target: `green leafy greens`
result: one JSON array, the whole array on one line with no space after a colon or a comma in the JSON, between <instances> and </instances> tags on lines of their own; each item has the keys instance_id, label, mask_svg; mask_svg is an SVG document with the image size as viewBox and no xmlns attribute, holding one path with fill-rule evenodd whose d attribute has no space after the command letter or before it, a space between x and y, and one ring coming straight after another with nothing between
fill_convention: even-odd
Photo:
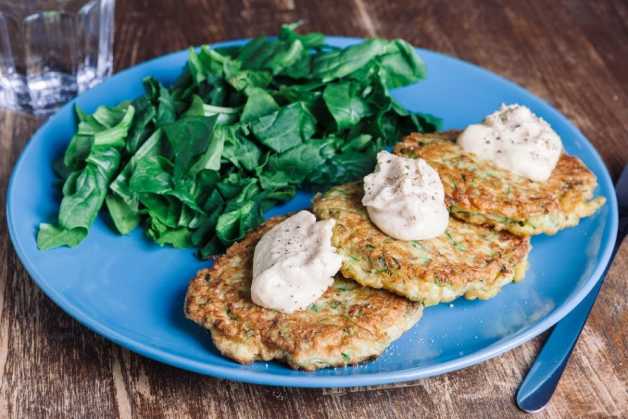
<instances>
[{"instance_id":1,"label":"green leafy greens","mask_svg":"<svg viewBox=\"0 0 628 419\"><path fill-rule=\"evenodd\" d=\"M262 222L264 212L274 205L289 200L299 188L319 188L358 179L373 169L376 152L395 143L402 136L413 131L427 132L437 130L440 120L430 115L408 112L393 100L388 90L418 82L426 76L424 65L411 46L404 41L374 39L342 49L325 45L325 37L318 33L300 34L295 31L298 23L282 26L278 38L259 37L240 47L190 49L188 62L175 84L168 88L149 76L144 81L145 95L113 107L100 107L89 116L77 108L78 128L56 168L63 178L62 198L56 224L40 223L37 239L39 249L78 245L86 236L100 209L105 208L115 229L121 234L127 234L142 225L148 237L160 245L198 248L200 257L207 257L238 240Z\"/></svg>"}]
</instances>

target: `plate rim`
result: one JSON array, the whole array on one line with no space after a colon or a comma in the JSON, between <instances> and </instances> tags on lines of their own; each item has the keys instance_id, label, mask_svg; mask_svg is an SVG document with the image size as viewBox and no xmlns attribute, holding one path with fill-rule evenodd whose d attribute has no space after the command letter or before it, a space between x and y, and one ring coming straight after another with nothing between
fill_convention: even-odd
<instances>
[{"instance_id":1,"label":"plate rim","mask_svg":"<svg viewBox=\"0 0 628 419\"><path fill-rule=\"evenodd\" d=\"M15 179L25 156L33 145L33 140L65 109L74 105L84 92L61 108L36 130L28 140L12 169L5 196L5 207L9 236L18 257L33 281L57 306L85 327L105 338L140 355L178 368L213 377L254 384L277 386L316 388L345 387L387 384L426 378L454 371L486 361L512 349L532 339L547 330L569 313L575 306L581 302L599 280L609 262L613 246L616 240L618 221L616 194L606 196L609 209L610 236L601 253L596 266L581 290L572 295L551 313L529 329L511 336L507 341L494 343L474 352L428 367L415 367L386 372L342 376L282 375L245 369L238 366L223 366L202 362L172 353L120 333L82 310L67 300L63 294L49 285L37 268L28 257L17 234L11 209ZM602 176L598 176L598 187L603 184L615 190L607 167L595 147L569 119L543 99L514 82L480 66L450 55L427 49L414 47L421 54L427 52L472 68L503 84L523 91L543 104L553 116L565 121L567 127L580 137L581 142L603 170ZM127 68L111 76L109 80L142 67L148 67L159 61L187 51L183 49L158 56ZM360 42L365 38L344 36L326 36L327 42ZM208 43L213 47L227 46L246 42L248 38Z\"/></svg>"}]
</instances>

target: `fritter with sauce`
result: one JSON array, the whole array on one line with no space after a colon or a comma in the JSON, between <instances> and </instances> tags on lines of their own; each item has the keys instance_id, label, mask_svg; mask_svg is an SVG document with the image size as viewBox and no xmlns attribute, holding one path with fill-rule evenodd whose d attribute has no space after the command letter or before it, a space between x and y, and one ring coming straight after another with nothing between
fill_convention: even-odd
<instances>
[{"instance_id":1,"label":"fritter with sauce","mask_svg":"<svg viewBox=\"0 0 628 419\"><path fill-rule=\"evenodd\" d=\"M444 234L433 239L417 241L405 241L393 239L382 232L371 222L361 200L363 193L362 183L352 183L335 187L314 199L313 210L319 219L335 218L336 222L332 243L344 258L341 270L342 275L366 286L385 289L427 306L443 302L449 302L462 295L469 299L487 299L496 295L504 284L523 279L527 263L527 256L530 249L529 239L467 223L451 218Z\"/></svg>"},{"instance_id":2,"label":"fritter with sauce","mask_svg":"<svg viewBox=\"0 0 628 419\"><path fill-rule=\"evenodd\" d=\"M185 300L185 313L187 317L210 331L215 345L222 354L241 363L250 363L256 360L280 360L292 367L308 370L353 364L378 356L395 340L418 321L422 313L422 306L385 291L372 289L338 277L330 288L314 303L305 310L286 314L256 305L251 301L250 292L252 273L252 263L255 245L264 233L285 218L279 217L267 222L240 242L230 247L225 255L219 258L212 268L200 271L190 283Z\"/></svg>"},{"instance_id":3,"label":"fritter with sauce","mask_svg":"<svg viewBox=\"0 0 628 419\"><path fill-rule=\"evenodd\" d=\"M549 179L545 182L536 182L498 167L491 161L481 160L474 154L463 151L455 142L459 132L452 131L435 134L410 134L394 147L395 153L406 157L423 158L439 173L445 190L447 207L452 215L469 223L489 226L497 230L505 230L520 236L534 235L543 233L554 234L560 230L578 224L581 218L591 215L605 203L605 197L594 197L597 181L596 177L577 157L562 153Z\"/></svg>"}]
</instances>

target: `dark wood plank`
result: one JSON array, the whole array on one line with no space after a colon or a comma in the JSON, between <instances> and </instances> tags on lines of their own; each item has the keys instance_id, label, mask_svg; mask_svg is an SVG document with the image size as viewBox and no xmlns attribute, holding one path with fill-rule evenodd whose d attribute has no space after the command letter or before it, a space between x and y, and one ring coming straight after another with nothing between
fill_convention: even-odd
<instances>
[{"instance_id":1,"label":"dark wood plank","mask_svg":"<svg viewBox=\"0 0 628 419\"><path fill-rule=\"evenodd\" d=\"M109 355L112 345L103 339L94 335L55 306L32 282L19 261L10 244L6 225L3 221L0 225L0 372L0 417L63 417L69 410L77 417L103 417L115 406ZM0 176L2 198L0 202L0 218L4 219L5 206L4 197L10 170L27 139L39 121L33 118L6 112L0 112L1 137Z\"/></svg>"},{"instance_id":2,"label":"dark wood plank","mask_svg":"<svg viewBox=\"0 0 628 419\"><path fill-rule=\"evenodd\" d=\"M628 159L628 61L628 3L621 1L580 2L567 0L530 2L466 0L453 3L426 1L345 1L265 0L217 1L117 0L115 66L118 70L162 54L202 43L273 33L281 23L303 19L305 29L333 34L360 36L402 37L419 46L441 51L484 66L526 87L564 112L593 141L615 176ZM513 394L542 343L543 336L486 363L439 377L400 385L369 388L315 390L272 388L227 382L193 374L148 360L116 346L85 329L50 302L31 282L11 248L5 223L0 223L0 417L273 417L470 417L524 417L513 404ZM627 316L628 245L624 245L551 404L539 417L558 418L587 417L621 417L628 409L626 361L628 355ZM29 136L42 121L0 111L0 216L4 217L4 198L10 170Z\"/></svg>"}]
</instances>

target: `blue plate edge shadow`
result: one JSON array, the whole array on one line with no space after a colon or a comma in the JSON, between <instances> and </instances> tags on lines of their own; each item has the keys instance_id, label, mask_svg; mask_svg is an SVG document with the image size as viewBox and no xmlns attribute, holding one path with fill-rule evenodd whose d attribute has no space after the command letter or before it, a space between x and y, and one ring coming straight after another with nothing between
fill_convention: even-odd
<instances>
[{"instance_id":1,"label":"blue plate edge shadow","mask_svg":"<svg viewBox=\"0 0 628 419\"><path fill-rule=\"evenodd\" d=\"M6 210L9 235L18 256L29 274L46 295L67 313L86 327L117 344L149 358L183 369L216 377L255 384L298 387L343 387L385 384L425 378L461 369L495 357L533 338L548 329L565 316L585 297L599 280L609 261L613 245L616 239L618 220L617 202L614 194L606 195L610 219L605 231L610 230L610 235L605 243L597 264L587 283L553 312L533 327L516 335L506 342L498 342L488 346L483 349L431 367L419 367L390 372L351 376L285 376L237 368L219 366L200 362L176 355L143 343L118 332L90 316L67 300L62 293L49 286L27 255L17 237L11 210L14 181L23 158L34 142L28 141L12 170L6 194ZM613 192L613 184L607 169L598 152L577 127L544 100L534 95L515 83L478 66L438 52L417 48L422 53L426 52L448 58L480 71L502 83L523 91L542 103L553 116L565 121L568 127L578 134L587 150L604 170L598 181L600 185L604 184ZM139 67L149 66L155 61L186 52L182 50L163 55L121 71L114 76L121 75ZM64 106L33 134L35 136L57 117L62 110L74 106L80 96ZM360 38L351 37L329 36L328 41L360 42ZM211 44L215 46L228 46L246 41L242 39Z\"/></svg>"}]
</instances>

